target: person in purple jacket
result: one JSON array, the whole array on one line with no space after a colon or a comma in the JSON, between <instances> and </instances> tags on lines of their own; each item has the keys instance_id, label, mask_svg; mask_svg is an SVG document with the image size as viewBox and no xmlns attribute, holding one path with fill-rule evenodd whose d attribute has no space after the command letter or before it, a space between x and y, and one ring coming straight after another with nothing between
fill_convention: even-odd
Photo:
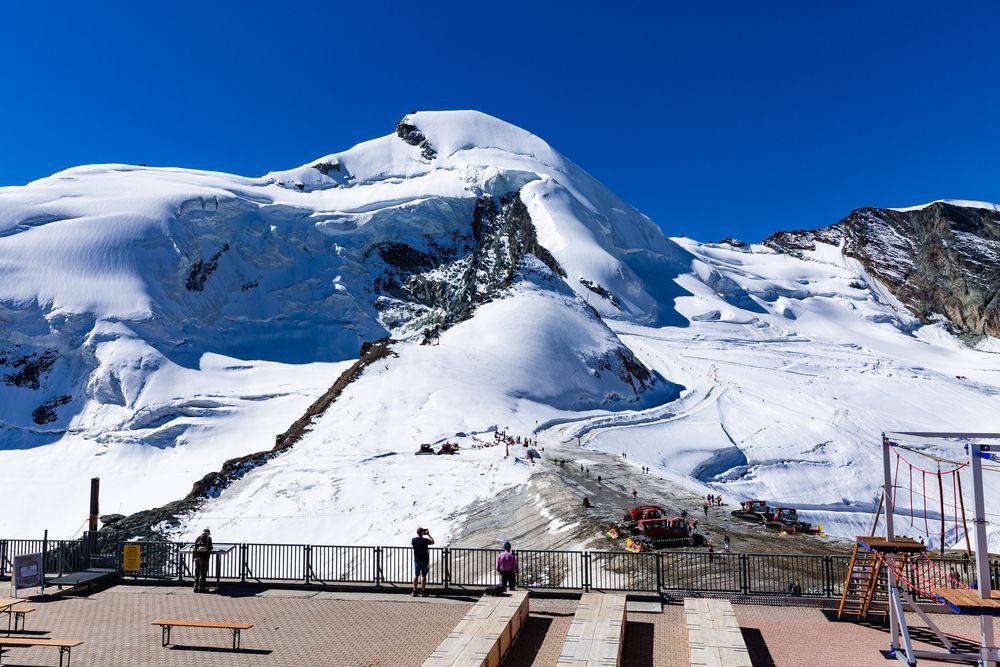
<instances>
[{"instance_id":1,"label":"person in purple jacket","mask_svg":"<svg viewBox=\"0 0 1000 667\"><path fill-rule=\"evenodd\" d=\"M503 550L498 556L496 562L496 570L501 576L501 587L506 591L509 585L510 590L516 590L516 575L518 571L517 556L512 553L510 541L506 541L503 546Z\"/></svg>"}]
</instances>

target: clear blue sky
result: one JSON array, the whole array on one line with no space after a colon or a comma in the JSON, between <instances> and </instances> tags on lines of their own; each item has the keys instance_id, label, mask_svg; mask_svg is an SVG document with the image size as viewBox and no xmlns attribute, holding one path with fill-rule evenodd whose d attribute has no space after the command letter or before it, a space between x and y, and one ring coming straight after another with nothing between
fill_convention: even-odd
<instances>
[{"instance_id":1,"label":"clear blue sky","mask_svg":"<svg viewBox=\"0 0 1000 667\"><path fill-rule=\"evenodd\" d=\"M21 184L78 163L121 162L214 169L249 175L290 167L392 131L396 120L412 109L475 108L520 125L545 139L660 224L668 232L712 241L731 234L754 241L774 231L824 226L863 206L905 206L944 197L1000 201L1000 63L998 2L892 2L532 3L218 2L7 2L0 28L0 185Z\"/></svg>"}]
</instances>

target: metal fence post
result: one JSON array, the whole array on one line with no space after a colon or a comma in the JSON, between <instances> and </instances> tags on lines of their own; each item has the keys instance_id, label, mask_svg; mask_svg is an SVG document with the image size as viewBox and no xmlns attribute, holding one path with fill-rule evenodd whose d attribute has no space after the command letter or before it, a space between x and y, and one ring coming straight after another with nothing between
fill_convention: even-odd
<instances>
[{"instance_id":1,"label":"metal fence post","mask_svg":"<svg viewBox=\"0 0 1000 667\"><path fill-rule=\"evenodd\" d=\"M741 590L744 595L749 595L751 590L749 566L749 555L745 553L740 553L741 586Z\"/></svg>"},{"instance_id":2,"label":"metal fence post","mask_svg":"<svg viewBox=\"0 0 1000 667\"><path fill-rule=\"evenodd\" d=\"M172 543L172 546L175 552L175 556L177 564L177 578L178 582L183 582L185 565L182 551L183 545L182 543Z\"/></svg>"},{"instance_id":3,"label":"metal fence post","mask_svg":"<svg viewBox=\"0 0 1000 667\"><path fill-rule=\"evenodd\" d=\"M824 586L824 591L827 598L833 598L833 577L832 556L827 555L823 556Z\"/></svg>"},{"instance_id":4,"label":"metal fence post","mask_svg":"<svg viewBox=\"0 0 1000 667\"><path fill-rule=\"evenodd\" d=\"M383 551L382 547L374 547L374 584L376 587L380 587L383 579Z\"/></svg>"},{"instance_id":5,"label":"metal fence post","mask_svg":"<svg viewBox=\"0 0 1000 667\"><path fill-rule=\"evenodd\" d=\"M4 539L5 540L0 540L0 578L4 578L6 575L6 568L8 548L8 540Z\"/></svg>"},{"instance_id":6,"label":"metal fence post","mask_svg":"<svg viewBox=\"0 0 1000 667\"><path fill-rule=\"evenodd\" d=\"M655 553L656 559L656 587L658 594L663 588L662 565L662 554L658 552Z\"/></svg>"},{"instance_id":7,"label":"metal fence post","mask_svg":"<svg viewBox=\"0 0 1000 667\"><path fill-rule=\"evenodd\" d=\"M591 557L590 552L584 551L581 555L581 568L583 575L583 588L584 592L589 592L590 590L592 578L590 568L591 570Z\"/></svg>"},{"instance_id":8,"label":"metal fence post","mask_svg":"<svg viewBox=\"0 0 1000 667\"><path fill-rule=\"evenodd\" d=\"M451 573L450 569L451 561L451 551L449 547L445 547L442 551L443 581L443 587L446 589L450 588L451 578Z\"/></svg>"},{"instance_id":9,"label":"metal fence post","mask_svg":"<svg viewBox=\"0 0 1000 667\"><path fill-rule=\"evenodd\" d=\"M311 583L312 564L312 545L304 545L304 574L305 584L308 585Z\"/></svg>"},{"instance_id":10,"label":"metal fence post","mask_svg":"<svg viewBox=\"0 0 1000 667\"><path fill-rule=\"evenodd\" d=\"M247 543L242 543L240 546L240 577L241 583L246 583L249 564L248 563L248 553L249 549Z\"/></svg>"}]
</instances>

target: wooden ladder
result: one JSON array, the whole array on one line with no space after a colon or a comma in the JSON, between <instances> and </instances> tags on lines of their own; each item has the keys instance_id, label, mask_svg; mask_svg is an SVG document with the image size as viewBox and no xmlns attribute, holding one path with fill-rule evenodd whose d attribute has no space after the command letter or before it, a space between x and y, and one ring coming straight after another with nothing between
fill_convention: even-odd
<instances>
[{"instance_id":1,"label":"wooden ladder","mask_svg":"<svg viewBox=\"0 0 1000 667\"><path fill-rule=\"evenodd\" d=\"M843 590L840 604L838 610L838 619L854 616L858 621L866 617L872 602L880 588L879 581L882 570L882 563L873 552L856 543L853 552ZM883 586L882 596L887 600L886 593Z\"/></svg>"},{"instance_id":2,"label":"wooden ladder","mask_svg":"<svg viewBox=\"0 0 1000 667\"><path fill-rule=\"evenodd\" d=\"M852 616L860 621L869 617L880 617L884 621L888 619L889 607L888 572L883 562L873 550L867 549L856 543L838 611L838 619ZM910 554L902 553L895 556L899 562L897 571L905 569Z\"/></svg>"}]
</instances>

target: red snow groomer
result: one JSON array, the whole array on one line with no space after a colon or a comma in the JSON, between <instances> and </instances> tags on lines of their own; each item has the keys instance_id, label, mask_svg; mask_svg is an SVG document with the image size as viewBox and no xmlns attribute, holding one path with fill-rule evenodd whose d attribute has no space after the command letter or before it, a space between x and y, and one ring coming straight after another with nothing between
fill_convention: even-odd
<instances>
[{"instance_id":1,"label":"red snow groomer","mask_svg":"<svg viewBox=\"0 0 1000 667\"><path fill-rule=\"evenodd\" d=\"M641 541L645 541L655 548L660 548L674 546L698 546L704 543L704 539L702 535L693 532L691 526L686 519L679 517L672 518L651 518L638 521L637 526Z\"/></svg>"},{"instance_id":2,"label":"red snow groomer","mask_svg":"<svg viewBox=\"0 0 1000 667\"><path fill-rule=\"evenodd\" d=\"M649 519L662 518L666 513L662 507L654 505L646 505L642 506L637 506L626 512L623 516L623 524L634 524L639 521Z\"/></svg>"},{"instance_id":3,"label":"red snow groomer","mask_svg":"<svg viewBox=\"0 0 1000 667\"><path fill-rule=\"evenodd\" d=\"M798 520L796 509L787 507L775 507L770 514L766 516L764 522L767 527L777 530L782 530L787 533L816 534L820 534L822 531L820 526L814 526L810 523Z\"/></svg>"},{"instance_id":4,"label":"red snow groomer","mask_svg":"<svg viewBox=\"0 0 1000 667\"><path fill-rule=\"evenodd\" d=\"M734 518L757 522L763 522L768 517L773 514L773 510L762 500L749 499L741 502L740 508L732 511L731 514Z\"/></svg>"}]
</instances>

